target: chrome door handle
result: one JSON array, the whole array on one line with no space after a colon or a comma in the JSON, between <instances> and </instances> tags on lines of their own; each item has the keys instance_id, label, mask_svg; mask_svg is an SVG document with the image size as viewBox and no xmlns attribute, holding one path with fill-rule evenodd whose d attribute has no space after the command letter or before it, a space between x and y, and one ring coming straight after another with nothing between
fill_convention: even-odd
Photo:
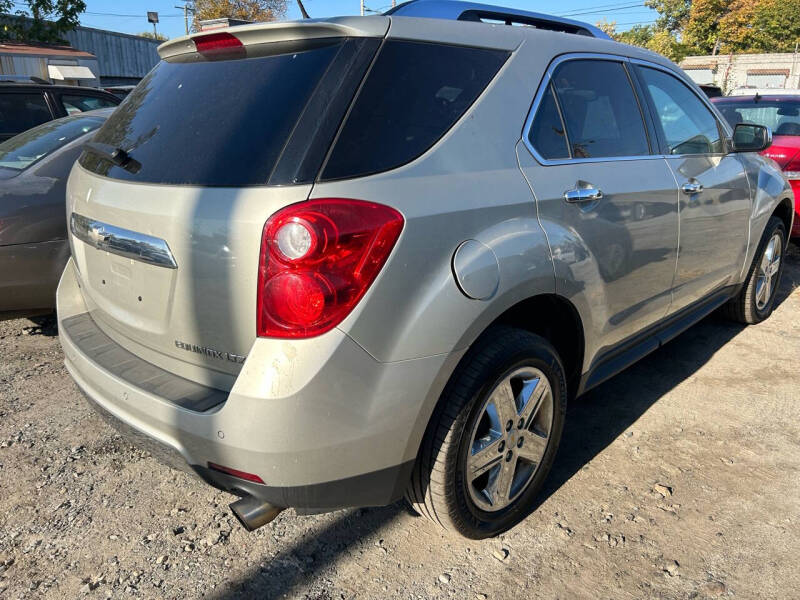
<instances>
[{"instance_id":1,"label":"chrome door handle","mask_svg":"<svg viewBox=\"0 0 800 600\"><path fill-rule=\"evenodd\" d=\"M682 193L689 195L698 193L702 192L704 188L702 184L698 182L687 182L681 187Z\"/></svg>"},{"instance_id":2,"label":"chrome door handle","mask_svg":"<svg viewBox=\"0 0 800 600\"><path fill-rule=\"evenodd\" d=\"M564 198L567 203L579 203L599 200L603 198L603 192L600 190L591 186L586 187L577 187L564 192Z\"/></svg>"}]
</instances>

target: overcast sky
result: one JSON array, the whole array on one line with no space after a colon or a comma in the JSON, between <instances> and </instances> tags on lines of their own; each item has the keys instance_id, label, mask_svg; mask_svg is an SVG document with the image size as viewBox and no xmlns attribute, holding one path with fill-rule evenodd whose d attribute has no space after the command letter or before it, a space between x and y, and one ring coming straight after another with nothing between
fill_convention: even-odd
<instances>
[{"instance_id":1,"label":"overcast sky","mask_svg":"<svg viewBox=\"0 0 800 600\"><path fill-rule=\"evenodd\" d=\"M182 6L183 2L176 0L86 0L87 10L81 17L81 25L133 34L153 30L146 18L146 11L157 11L159 15L158 31L170 37L176 37L184 33L183 11L175 6ZM617 22L619 29L627 29L634 24L652 22L657 14L644 6L644 0L546 0L509 0L502 3L507 6L559 15L570 16L576 19L594 23L603 19ZM360 6L359 0L304 0L304 5L312 17L326 17L340 15L358 15ZM391 6L391 0L372 0L367 2L367 7L381 13ZM289 1L287 19L301 18L295 1Z\"/></svg>"}]
</instances>

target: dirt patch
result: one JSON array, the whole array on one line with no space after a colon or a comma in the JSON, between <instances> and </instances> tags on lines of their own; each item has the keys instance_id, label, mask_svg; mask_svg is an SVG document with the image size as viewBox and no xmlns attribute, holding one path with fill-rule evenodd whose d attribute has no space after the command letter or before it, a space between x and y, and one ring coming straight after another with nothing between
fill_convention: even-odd
<instances>
[{"instance_id":1,"label":"dirt patch","mask_svg":"<svg viewBox=\"0 0 800 600\"><path fill-rule=\"evenodd\" d=\"M0 598L198 598L499 598L643 598L797 598L800 515L800 257L796 247L789 250L779 307L768 322L747 329L712 316L640 363L570 406L562 450L539 506L524 523L494 541L470 542L444 534L400 505L300 518L288 510L272 524L248 535L226 509L233 497L213 490L185 473L173 471L125 443L85 404L64 369L54 326L19 320L0 324Z\"/></svg>"}]
</instances>

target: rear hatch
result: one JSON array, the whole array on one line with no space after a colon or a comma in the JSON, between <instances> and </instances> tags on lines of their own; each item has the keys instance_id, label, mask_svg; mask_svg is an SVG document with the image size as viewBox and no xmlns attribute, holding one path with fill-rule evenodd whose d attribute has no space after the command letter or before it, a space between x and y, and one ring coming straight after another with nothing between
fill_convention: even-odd
<instances>
[{"instance_id":1,"label":"rear hatch","mask_svg":"<svg viewBox=\"0 0 800 600\"><path fill-rule=\"evenodd\" d=\"M306 200L340 123L389 25L388 17L359 19L357 28L348 20L251 26L175 40L159 47L163 59L126 98L87 148L69 178L67 210L72 229L71 244L84 299L96 323L112 340L147 360L186 378L225 389L229 388L256 336L256 290L262 229L268 217L283 206Z\"/></svg>"}]
</instances>

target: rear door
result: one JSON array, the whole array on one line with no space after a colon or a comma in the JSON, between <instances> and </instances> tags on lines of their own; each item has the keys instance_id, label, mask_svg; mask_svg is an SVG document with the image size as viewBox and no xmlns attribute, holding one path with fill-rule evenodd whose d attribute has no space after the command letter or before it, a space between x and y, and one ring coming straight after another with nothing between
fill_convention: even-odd
<instances>
[{"instance_id":1,"label":"rear door","mask_svg":"<svg viewBox=\"0 0 800 600\"><path fill-rule=\"evenodd\" d=\"M743 166L736 154L728 154L723 129L704 99L674 74L655 66L635 65L656 125L662 151L680 189L680 245L671 311L676 311L736 281L742 269L748 245L749 219L751 211L750 190Z\"/></svg>"},{"instance_id":2,"label":"rear door","mask_svg":"<svg viewBox=\"0 0 800 600\"><path fill-rule=\"evenodd\" d=\"M678 240L677 195L674 178L664 161L653 152L646 115L638 101L624 57L564 57L551 66L538 94L524 140L536 160L521 161L524 173L536 196L540 219L548 236L555 264L558 292L568 297L591 314L586 337L594 347L587 350L587 354L618 343L665 316L669 304Z\"/></svg>"}]
</instances>

